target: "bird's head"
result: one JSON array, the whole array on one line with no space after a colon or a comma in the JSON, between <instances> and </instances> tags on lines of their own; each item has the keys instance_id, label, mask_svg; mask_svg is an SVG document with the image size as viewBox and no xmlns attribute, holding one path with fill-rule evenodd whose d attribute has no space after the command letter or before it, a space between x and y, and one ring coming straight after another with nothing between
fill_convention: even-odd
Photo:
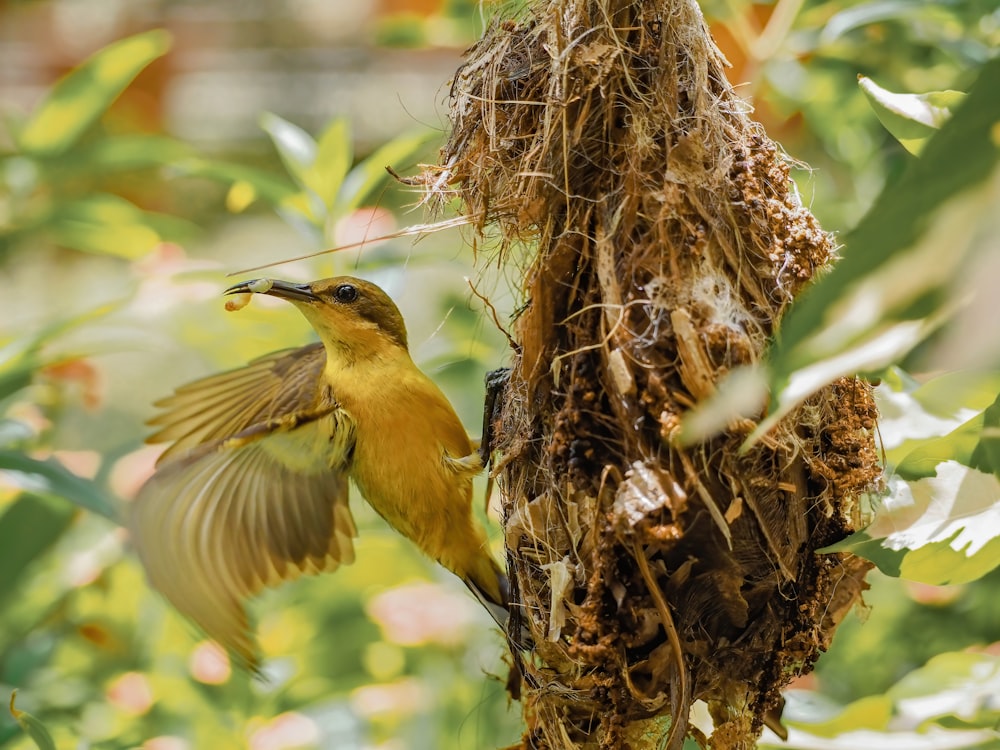
<instances>
[{"instance_id":1,"label":"bird's head","mask_svg":"<svg viewBox=\"0 0 1000 750\"><path fill-rule=\"evenodd\" d=\"M259 293L288 300L299 309L313 327L328 350L332 347L342 351L351 360L379 354L397 347L407 350L407 337L404 320L396 305L384 291L374 284L354 277L340 276L301 284L274 279L260 279L239 283L226 290L225 294Z\"/></svg>"}]
</instances>

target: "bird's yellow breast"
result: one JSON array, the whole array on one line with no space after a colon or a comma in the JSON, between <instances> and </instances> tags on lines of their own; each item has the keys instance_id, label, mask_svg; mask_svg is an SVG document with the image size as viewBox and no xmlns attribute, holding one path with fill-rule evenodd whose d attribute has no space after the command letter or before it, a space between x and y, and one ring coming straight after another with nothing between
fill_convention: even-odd
<instances>
[{"instance_id":1,"label":"bird's yellow breast","mask_svg":"<svg viewBox=\"0 0 1000 750\"><path fill-rule=\"evenodd\" d=\"M473 453L472 445L460 421L443 393L402 352L402 356L356 366L346 372L341 368L328 365L326 374L338 399L356 426L356 437L350 471L352 478L368 502L392 525L436 557L440 557L440 548L445 544L449 518L454 518L456 530L468 524L473 472L457 472L449 459L460 459Z\"/></svg>"}]
</instances>

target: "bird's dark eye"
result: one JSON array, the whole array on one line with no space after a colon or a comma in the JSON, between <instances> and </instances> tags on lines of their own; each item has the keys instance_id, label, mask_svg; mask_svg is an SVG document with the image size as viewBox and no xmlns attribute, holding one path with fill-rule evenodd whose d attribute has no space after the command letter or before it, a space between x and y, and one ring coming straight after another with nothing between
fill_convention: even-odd
<instances>
[{"instance_id":1,"label":"bird's dark eye","mask_svg":"<svg viewBox=\"0 0 1000 750\"><path fill-rule=\"evenodd\" d=\"M358 297L358 289L354 285L345 283L337 286L333 291L333 296L338 302L345 303L350 303L355 301Z\"/></svg>"}]
</instances>

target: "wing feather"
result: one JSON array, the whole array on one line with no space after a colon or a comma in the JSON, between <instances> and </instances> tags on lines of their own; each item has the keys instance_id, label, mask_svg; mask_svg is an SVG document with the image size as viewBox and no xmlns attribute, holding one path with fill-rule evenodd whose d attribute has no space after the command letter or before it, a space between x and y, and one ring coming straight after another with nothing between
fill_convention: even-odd
<instances>
[{"instance_id":1,"label":"wing feather","mask_svg":"<svg viewBox=\"0 0 1000 750\"><path fill-rule=\"evenodd\" d=\"M162 455L158 465L182 455L200 445L233 436L255 424L269 421L300 410L314 403L319 395L319 385L326 358L322 344L316 343L297 348L279 351L256 359L244 367L204 378L178 388L174 394L158 401L155 405L166 410L149 421L160 429L146 440L152 443L173 442Z\"/></svg>"},{"instance_id":2,"label":"wing feather","mask_svg":"<svg viewBox=\"0 0 1000 750\"><path fill-rule=\"evenodd\" d=\"M308 574L330 571L353 561L356 530L348 505L348 464L354 441L354 423L320 384L326 354L318 344L261 357L243 368L207 378L182 387L157 404L167 410L151 421L160 428L150 442L174 440L133 502L129 530L151 582L178 610L233 653L246 667L255 668L258 656L245 606L248 599L267 587Z\"/></svg>"},{"instance_id":3,"label":"wing feather","mask_svg":"<svg viewBox=\"0 0 1000 750\"><path fill-rule=\"evenodd\" d=\"M353 560L355 528L347 505L348 483L343 467L326 467L309 474L290 470L267 448L271 435L246 445L218 450L167 464L148 481L135 500L130 524L133 540L153 585L180 611L249 666L255 665L257 656L245 608L245 602L263 588L307 574L330 571ZM341 419L337 429L353 429ZM320 429L313 424L295 429Z\"/></svg>"}]
</instances>

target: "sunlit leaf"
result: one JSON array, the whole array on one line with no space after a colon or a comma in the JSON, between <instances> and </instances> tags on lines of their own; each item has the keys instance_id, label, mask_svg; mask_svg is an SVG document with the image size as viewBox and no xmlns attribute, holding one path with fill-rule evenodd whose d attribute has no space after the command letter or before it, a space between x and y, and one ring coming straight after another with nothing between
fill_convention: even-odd
<instances>
[{"instance_id":1,"label":"sunlit leaf","mask_svg":"<svg viewBox=\"0 0 1000 750\"><path fill-rule=\"evenodd\" d=\"M5 509L0 518L0 565L5 573L0 578L0 602L21 583L23 572L54 545L69 527L76 510L70 505L55 498L32 495L22 495Z\"/></svg>"},{"instance_id":2,"label":"sunlit leaf","mask_svg":"<svg viewBox=\"0 0 1000 750\"><path fill-rule=\"evenodd\" d=\"M942 375L921 384L897 368L889 368L875 392L879 413L879 436L887 465L909 479L933 475L937 464L950 459L968 465L982 429L982 411L992 403L1000 391L1000 372L959 371Z\"/></svg>"},{"instance_id":3,"label":"sunlit leaf","mask_svg":"<svg viewBox=\"0 0 1000 750\"><path fill-rule=\"evenodd\" d=\"M7 450L0 450L0 471L4 472L7 478L23 490L38 494L65 499L78 506L96 513L118 523L119 513L106 494L90 481L75 475L53 459L41 460L32 458L19 451Z\"/></svg>"},{"instance_id":4,"label":"sunlit leaf","mask_svg":"<svg viewBox=\"0 0 1000 750\"><path fill-rule=\"evenodd\" d=\"M56 745L50 733L41 721L29 713L19 710L15 706L17 692L15 689L10 696L9 711L23 730L40 750L56 750Z\"/></svg>"},{"instance_id":5,"label":"sunlit leaf","mask_svg":"<svg viewBox=\"0 0 1000 750\"><path fill-rule=\"evenodd\" d=\"M58 162L60 171L72 170L86 173L91 176L96 172L104 172L174 165L193 156L191 147L167 136L142 134L117 134L113 137L102 139L89 146L76 149Z\"/></svg>"},{"instance_id":6,"label":"sunlit leaf","mask_svg":"<svg viewBox=\"0 0 1000 750\"><path fill-rule=\"evenodd\" d=\"M820 38L821 44L831 44L840 37L855 29L881 22L906 20L919 21L929 25L936 24L943 26L953 22L953 15L942 4L930 3L915 3L910 0L877 0L873 2L851 4L831 17L823 29Z\"/></svg>"},{"instance_id":7,"label":"sunlit leaf","mask_svg":"<svg viewBox=\"0 0 1000 750\"><path fill-rule=\"evenodd\" d=\"M992 473L995 477L1000 477L1000 396L998 396L994 403L983 412L983 428L979 436L979 440L973 452L970 465L982 471Z\"/></svg>"},{"instance_id":8,"label":"sunlit leaf","mask_svg":"<svg viewBox=\"0 0 1000 750\"><path fill-rule=\"evenodd\" d=\"M47 359L42 356L43 347L63 334L81 325L92 322L108 314L120 306L116 304L105 304L77 316L60 319L18 337L5 340L0 339L0 401L27 387L30 383L35 372L47 364L54 364L51 357Z\"/></svg>"},{"instance_id":9,"label":"sunlit leaf","mask_svg":"<svg viewBox=\"0 0 1000 750\"><path fill-rule=\"evenodd\" d=\"M265 112L260 119L261 128L269 135L276 148L281 159L290 175L303 187L307 186L307 174L317 159L317 144L307 132L298 126L272 113Z\"/></svg>"},{"instance_id":10,"label":"sunlit leaf","mask_svg":"<svg viewBox=\"0 0 1000 750\"><path fill-rule=\"evenodd\" d=\"M947 120L966 95L962 92L948 90L923 94L898 94L882 88L869 78L861 76L858 83L883 125L912 154L919 154L927 141Z\"/></svg>"},{"instance_id":11,"label":"sunlit leaf","mask_svg":"<svg viewBox=\"0 0 1000 750\"><path fill-rule=\"evenodd\" d=\"M878 373L901 360L948 321L968 297L966 269L978 256L988 257L995 244L990 241L991 225L1000 221L996 207L1000 201L1000 150L997 143L997 123L1000 119L1000 58L985 64L966 100L899 180L886 188L868 215L845 239L844 257L794 304L783 321L769 358L773 411L755 435L759 436L804 399L838 377L859 373ZM992 340L1000 338L1000 317L967 322L976 329L948 330L950 337ZM948 361L925 363L929 366L945 367Z\"/></svg>"},{"instance_id":12,"label":"sunlit leaf","mask_svg":"<svg viewBox=\"0 0 1000 750\"><path fill-rule=\"evenodd\" d=\"M166 53L171 43L171 36L164 30L153 30L112 43L100 50L57 82L21 130L19 144L22 150L33 155L50 156L60 154L70 147L90 125L94 123L140 72L153 61Z\"/></svg>"},{"instance_id":13,"label":"sunlit leaf","mask_svg":"<svg viewBox=\"0 0 1000 750\"><path fill-rule=\"evenodd\" d=\"M109 194L95 194L88 197L62 203L48 225L53 241L59 245L87 252L113 255L128 259L141 258L166 239L180 239L194 232L194 226L177 218L142 210L125 199Z\"/></svg>"},{"instance_id":14,"label":"sunlit leaf","mask_svg":"<svg viewBox=\"0 0 1000 750\"><path fill-rule=\"evenodd\" d=\"M286 180L264 171L243 165L197 158L184 160L174 166L180 174L201 177L229 184L241 182L252 186L256 196L274 206L297 192L296 188Z\"/></svg>"},{"instance_id":15,"label":"sunlit leaf","mask_svg":"<svg viewBox=\"0 0 1000 750\"><path fill-rule=\"evenodd\" d=\"M18 420L4 418L0 418L0 446L4 447L30 439L34 434L33 430L26 424Z\"/></svg>"},{"instance_id":16,"label":"sunlit leaf","mask_svg":"<svg viewBox=\"0 0 1000 750\"><path fill-rule=\"evenodd\" d=\"M1000 706L995 699L1000 693L1000 656L986 653L955 652L940 654L932 658L923 666L906 675L886 692L886 696L896 705L895 715L903 722L915 726L927 721L949 716L957 718L969 725L995 728L1000 720Z\"/></svg>"},{"instance_id":17,"label":"sunlit leaf","mask_svg":"<svg viewBox=\"0 0 1000 750\"><path fill-rule=\"evenodd\" d=\"M988 372L963 370L943 374L919 384L911 393L913 401L928 413L944 417L954 416L959 417L970 410L981 411L994 403L997 393L1000 393L1000 372L992 371Z\"/></svg>"},{"instance_id":18,"label":"sunlit leaf","mask_svg":"<svg viewBox=\"0 0 1000 750\"><path fill-rule=\"evenodd\" d=\"M843 707L832 716L815 721L797 717L806 712L792 709L792 713L798 718L794 721L785 723L806 728L810 734L819 737L834 737L845 732L868 729L873 730L882 730L887 728L892 717L892 701L884 695L866 696ZM829 705L823 708L830 710Z\"/></svg>"},{"instance_id":19,"label":"sunlit leaf","mask_svg":"<svg viewBox=\"0 0 1000 750\"><path fill-rule=\"evenodd\" d=\"M225 203L228 211L236 214L241 213L245 210L256 200L257 196L256 190L252 184L243 180L238 180L232 184L226 195Z\"/></svg>"},{"instance_id":20,"label":"sunlit leaf","mask_svg":"<svg viewBox=\"0 0 1000 750\"><path fill-rule=\"evenodd\" d=\"M937 465L935 475L910 482L897 475L889 480L889 492L871 525L824 551L851 551L872 561L886 574L937 585L967 582L981 577L1000 565L1000 479L952 460Z\"/></svg>"},{"instance_id":21,"label":"sunlit leaf","mask_svg":"<svg viewBox=\"0 0 1000 750\"><path fill-rule=\"evenodd\" d=\"M951 460L1000 476L1000 458L997 454L998 434L997 428L1000 417L996 394L1000 391L1000 373L980 373L956 372L937 378L909 393L893 391L884 382L875 392L880 411L879 431L887 465L904 479L911 480L934 476L938 464ZM946 387L952 389L950 394L944 391Z\"/></svg>"},{"instance_id":22,"label":"sunlit leaf","mask_svg":"<svg viewBox=\"0 0 1000 750\"><path fill-rule=\"evenodd\" d=\"M316 212L323 209L315 205L316 197L307 190L290 196L285 199L276 207L276 211L282 219L308 239L314 242L319 242L322 238L322 216Z\"/></svg>"},{"instance_id":23,"label":"sunlit leaf","mask_svg":"<svg viewBox=\"0 0 1000 750\"><path fill-rule=\"evenodd\" d=\"M983 414L980 413L945 435L918 441L910 441L905 445L911 449L896 461L895 471L900 477L911 481L934 476L939 464L948 461L954 461L969 466L973 466L973 456L983 431ZM894 458L899 455L899 450L891 452Z\"/></svg>"},{"instance_id":24,"label":"sunlit leaf","mask_svg":"<svg viewBox=\"0 0 1000 750\"><path fill-rule=\"evenodd\" d=\"M834 737L816 737L804 731L790 730L788 741L782 741L771 735L772 740L768 742L767 733L756 747L762 748L778 748L786 750L874 750L986 750L991 747L988 743L993 737L992 731L987 729L955 729L932 725L926 728L878 731L861 729L857 730L847 730Z\"/></svg>"},{"instance_id":25,"label":"sunlit leaf","mask_svg":"<svg viewBox=\"0 0 1000 750\"><path fill-rule=\"evenodd\" d=\"M812 694L794 690L787 693L783 722L789 727L789 741L779 743L763 738L760 747L798 748L802 750L855 750L859 748L889 748L901 750L941 750L993 747L1000 708L994 699L1000 689L1000 657L983 653L954 652L936 655L923 666L909 673L882 695L864 697L842 707L832 715L813 720ZM830 714L830 707L825 707L824 713Z\"/></svg>"},{"instance_id":26,"label":"sunlit leaf","mask_svg":"<svg viewBox=\"0 0 1000 750\"><path fill-rule=\"evenodd\" d=\"M684 416L680 431L676 437L683 444L688 445L698 443L724 430L736 420L757 416L766 401L767 393L767 384L762 370L748 367L741 367L733 370L720 382L716 392L705 399Z\"/></svg>"},{"instance_id":27,"label":"sunlit leaf","mask_svg":"<svg viewBox=\"0 0 1000 750\"><path fill-rule=\"evenodd\" d=\"M317 195L328 209L332 208L345 176L350 168L353 158L353 150L349 122L344 118L338 118L331 123L319 138L315 160L304 176L305 185Z\"/></svg>"},{"instance_id":28,"label":"sunlit leaf","mask_svg":"<svg viewBox=\"0 0 1000 750\"><path fill-rule=\"evenodd\" d=\"M440 134L433 131L420 131L415 133L401 136L382 146L352 169L343 182L337 202L337 214L346 213L359 207L371 196L373 191L389 177L385 167L403 169L410 160Z\"/></svg>"}]
</instances>

